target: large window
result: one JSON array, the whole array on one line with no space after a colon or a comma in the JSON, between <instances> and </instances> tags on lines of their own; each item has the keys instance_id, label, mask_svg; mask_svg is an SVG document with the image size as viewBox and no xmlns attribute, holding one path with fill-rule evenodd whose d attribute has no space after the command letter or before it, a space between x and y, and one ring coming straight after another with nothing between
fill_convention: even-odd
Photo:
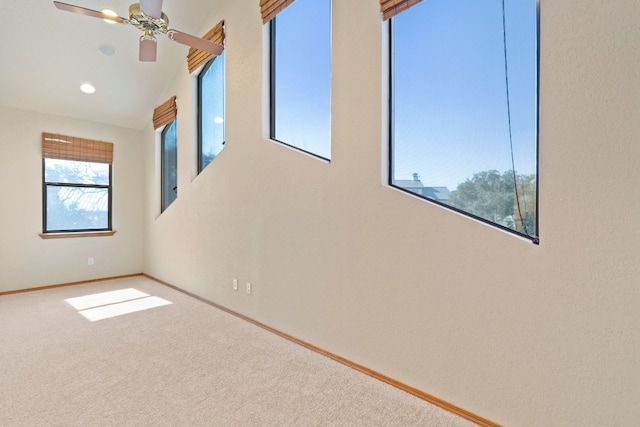
<instances>
[{"instance_id":1,"label":"large window","mask_svg":"<svg viewBox=\"0 0 640 427\"><path fill-rule=\"evenodd\" d=\"M225 117L224 113L225 105L225 87L224 52L219 56L215 57L206 64L198 76L199 137L198 152L198 167L200 172L223 150L225 142Z\"/></svg>"},{"instance_id":2,"label":"large window","mask_svg":"<svg viewBox=\"0 0 640 427\"><path fill-rule=\"evenodd\" d=\"M44 158L44 221L43 229L44 233L53 232L98 231L111 230L111 164Z\"/></svg>"},{"instance_id":3,"label":"large window","mask_svg":"<svg viewBox=\"0 0 640 427\"><path fill-rule=\"evenodd\" d=\"M296 0L271 20L271 111L270 138L325 159L331 158L330 122L331 62L331 0Z\"/></svg>"},{"instance_id":4,"label":"large window","mask_svg":"<svg viewBox=\"0 0 640 427\"><path fill-rule=\"evenodd\" d=\"M47 133L42 133L43 175L43 233L94 231L110 231L112 227L112 176L113 144L105 142Z\"/></svg>"},{"instance_id":5,"label":"large window","mask_svg":"<svg viewBox=\"0 0 640 427\"><path fill-rule=\"evenodd\" d=\"M44 197L45 201L44 222L44 233L78 231L102 231L111 229L111 165L101 163L81 162L70 160L44 159Z\"/></svg>"},{"instance_id":6,"label":"large window","mask_svg":"<svg viewBox=\"0 0 640 427\"><path fill-rule=\"evenodd\" d=\"M391 117L390 180L393 185L440 204L533 239L537 239L537 81L538 65L536 0L479 1L475 0L429 0L418 4L392 18L391 27Z\"/></svg>"},{"instance_id":7,"label":"large window","mask_svg":"<svg viewBox=\"0 0 640 427\"><path fill-rule=\"evenodd\" d=\"M175 120L165 126L161 134L161 211L163 211L177 198L177 126Z\"/></svg>"}]
</instances>

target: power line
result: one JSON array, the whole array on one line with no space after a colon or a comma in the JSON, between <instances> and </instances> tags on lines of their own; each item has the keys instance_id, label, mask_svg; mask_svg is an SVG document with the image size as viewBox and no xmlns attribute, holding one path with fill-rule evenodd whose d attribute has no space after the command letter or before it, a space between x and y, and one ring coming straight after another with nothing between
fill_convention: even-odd
<instances>
[{"instance_id":1,"label":"power line","mask_svg":"<svg viewBox=\"0 0 640 427\"><path fill-rule=\"evenodd\" d=\"M527 226L522 213L516 175L513 144L512 132L511 115L510 98L508 72L507 44L506 23L505 0L502 0L502 13L503 35L503 46L504 54L505 76L506 94L508 127L511 159L515 197L518 210L518 215L522 224L524 233L529 236L530 235L527 229Z\"/></svg>"}]
</instances>

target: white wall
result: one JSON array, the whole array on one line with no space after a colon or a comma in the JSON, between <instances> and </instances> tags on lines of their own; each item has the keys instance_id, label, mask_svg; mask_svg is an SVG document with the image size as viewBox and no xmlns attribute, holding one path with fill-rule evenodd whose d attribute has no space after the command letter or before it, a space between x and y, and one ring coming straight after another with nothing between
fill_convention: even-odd
<instances>
[{"instance_id":1,"label":"white wall","mask_svg":"<svg viewBox=\"0 0 640 427\"><path fill-rule=\"evenodd\" d=\"M0 213L0 291L14 290L142 272L142 201L143 179L141 131L132 130L56 116L0 107L0 194L2 198ZM113 227L117 232L113 237L93 237L42 240L39 235L42 231L42 131L105 141L114 143L113 186ZM87 260L91 256L95 262L94 266L88 266Z\"/></svg>"},{"instance_id":2,"label":"white wall","mask_svg":"<svg viewBox=\"0 0 640 427\"><path fill-rule=\"evenodd\" d=\"M178 95L179 199L160 217L156 138L151 128L145 131L146 190L145 195L144 271L311 343L507 426L637 425L640 413L640 259L637 248L640 232L635 216L640 209L639 181L640 136L640 3L634 0L544 0L541 5L540 216L541 242L539 246L383 185L384 136L382 30L377 0L333 1L332 160L330 165L263 139L263 31L256 0L219 0L203 33L223 18L227 28L227 146L202 174L193 179L194 103L191 78L183 71L158 104L173 94ZM253 283L253 296L231 290L232 279Z\"/></svg>"}]
</instances>

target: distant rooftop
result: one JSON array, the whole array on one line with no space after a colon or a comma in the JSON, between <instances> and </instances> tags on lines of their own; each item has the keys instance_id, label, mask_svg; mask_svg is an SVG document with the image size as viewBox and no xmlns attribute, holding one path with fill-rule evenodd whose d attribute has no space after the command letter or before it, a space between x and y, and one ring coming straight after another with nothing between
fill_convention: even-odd
<instances>
[{"instance_id":1,"label":"distant rooftop","mask_svg":"<svg viewBox=\"0 0 640 427\"><path fill-rule=\"evenodd\" d=\"M420 179L419 174L415 173L414 172L412 180L394 180L393 185L406 189L416 194L438 201L444 201L450 199L450 190L445 186L424 186Z\"/></svg>"}]
</instances>

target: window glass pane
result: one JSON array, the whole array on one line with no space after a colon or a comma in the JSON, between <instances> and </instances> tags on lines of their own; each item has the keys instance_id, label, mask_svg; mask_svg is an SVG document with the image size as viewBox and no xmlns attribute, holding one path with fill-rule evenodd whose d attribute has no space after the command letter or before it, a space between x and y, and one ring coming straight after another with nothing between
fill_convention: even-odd
<instances>
[{"instance_id":1,"label":"window glass pane","mask_svg":"<svg viewBox=\"0 0 640 427\"><path fill-rule=\"evenodd\" d=\"M537 123L537 21L535 0L505 0L504 31L502 2L481 2L474 0L430 0L419 4L393 18L393 68L392 91L393 96L392 173L392 184L486 220L530 236L536 235Z\"/></svg>"},{"instance_id":2,"label":"window glass pane","mask_svg":"<svg viewBox=\"0 0 640 427\"><path fill-rule=\"evenodd\" d=\"M161 197L162 201L162 212L177 198L177 130L176 121L172 121L162 132L162 169L162 193Z\"/></svg>"},{"instance_id":3,"label":"window glass pane","mask_svg":"<svg viewBox=\"0 0 640 427\"><path fill-rule=\"evenodd\" d=\"M224 115L224 84L225 80L224 59L224 51L220 56L216 57L204 67L199 76L200 122L200 150L199 163L200 171L204 169L221 151L224 147L225 136Z\"/></svg>"},{"instance_id":4,"label":"window glass pane","mask_svg":"<svg viewBox=\"0 0 640 427\"><path fill-rule=\"evenodd\" d=\"M109 172L110 164L53 159L45 158L45 182L85 184L90 184L109 185Z\"/></svg>"},{"instance_id":5,"label":"window glass pane","mask_svg":"<svg viewBox=\"0 0 640 427\"><path fill-rule=\"evenodd\" d=\"M69 187L47 186L47 204L46 231L72 230L109 229L108 216L108 188Z\"/></svg>"},{"instance_id":6,"label":"window glass pane","mask_svg":"<svg viewBox=\"0 0 640 427\"><path fill-rule=\"evenodd\" d=\"M330 124L331 60L331 0L297 0L283 11L272 21L275 26L275 39L272 43L273 79L272 94L272 121L271 138L327 159L331 157Z\"/></svg>"}]
</instances>

